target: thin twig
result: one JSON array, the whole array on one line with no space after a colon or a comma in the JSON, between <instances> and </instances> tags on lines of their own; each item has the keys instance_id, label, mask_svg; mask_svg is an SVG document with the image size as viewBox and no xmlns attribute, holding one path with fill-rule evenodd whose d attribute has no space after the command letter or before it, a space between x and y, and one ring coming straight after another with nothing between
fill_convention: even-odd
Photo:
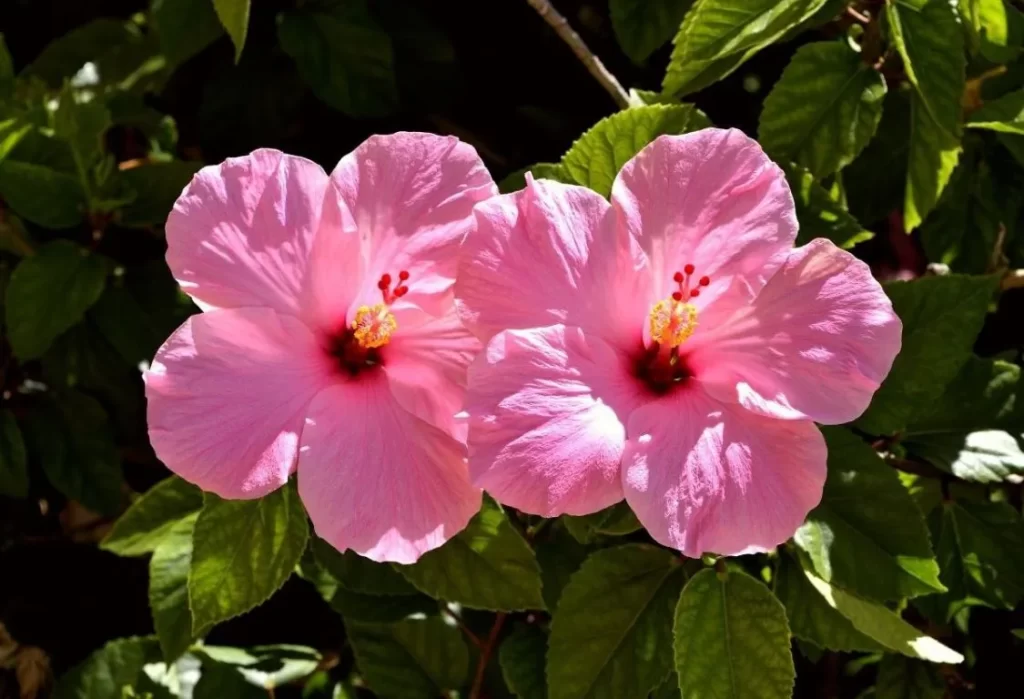
<instances>
[{"instance_id":1,"label":"thin twig","mask_svg":"<svg viewBox=\"0 0 1024 699\"><path fill-rule=\"evenodd\" d=\"M448 615L451 620L455 622L458 627L477 648L482 648L483 644L479 637L468 628L460 616L455 613L445 605L442 608L442 612Z\"/></svg>"},{"instance_id":2,"label":"thin twig","mask_svg":"<svg viewBox=\"0 0 1024 699\"><path fill-rule=\"evenodd\" d=\"M469 695L469 699L479 699L482 688L487 666L506 618L506 613L500 612L496 616L487 640L481 651L471 691Z\"/></svg>"},{"instance_id":3,"label":"thin twig","mask_svg":"<svg viewBox=\"0 0 1024 699\"><path fill-rule=\"evenodd\" d=\"M870 17L860 12L851 6L847 6L845 11L847 15L861 23L867 24L871 21Z\"/></svg>"},{"instance_id":4,"label":"thin twig","mask_svg":"<svg viewBox=\"0 0 1024 699\"><path fill-rule=\"evenodd\" d=\"M570 25L563 15L553 8L548 0L526 0L529 4L554 30L558 35L570 48L591 74L612 97L620 108L624 109L637 104L630 96L615 76L611 74Z\"/></svg>"}]
</instances>

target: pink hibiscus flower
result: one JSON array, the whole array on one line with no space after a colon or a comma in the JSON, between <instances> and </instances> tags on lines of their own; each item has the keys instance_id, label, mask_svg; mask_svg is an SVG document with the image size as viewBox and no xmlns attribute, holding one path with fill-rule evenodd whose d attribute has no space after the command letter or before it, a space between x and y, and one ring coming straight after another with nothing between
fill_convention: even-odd
<instances>
[{"instance_id":1,"label":"pink hibiscus flower","mask_svg":"<svg viewBox=\"0 0 1024 699\"><path fill-rule=\"evenodd\" d=\"M297 470L299 492L318 534L340 550L351 549L372 559L410 563L463 528L480 506L480 492L469 483L463 433L454 417L463 405L466 369L480 343L461 326L454 308L452 291L460 242L473 223L472 206L496 193L496 187L473 148L453 138L402 132L369 139L341 161L329 178L317 164L272 150L261 150L200 171L178 200L167 222L168 263L180 285L206 311L187 320L161 347L146 377L150 439L159 458L181 477L225 498L258 498L282 486Z\"/></svg>"},{"instance_id":2,"label":"pink hibiscus flower","mask_svg":"<svg viewBox=\"0 0 1024 699\"><path fill-rule=\"evenodd\" d=\"M528 181L525 191L495 198L476 208L477 226L465 242L455 293L464 322L489 345L469 370L469 463L472 480L506 504L543 516L593 513L625 498L654 539L695 558L705 552L731 555L770 549L789 538L821 496L826 470L826 444L813 421L830 424L851 421L864 411L900 349L901 323L866 265L823 239L792 250L797 228L793 199L782 173L752 140L735 130L710 129L688 135L660 137L625 165L615 181L610 203L588 189L546 181Z\"/></svg>"}]
</instances>

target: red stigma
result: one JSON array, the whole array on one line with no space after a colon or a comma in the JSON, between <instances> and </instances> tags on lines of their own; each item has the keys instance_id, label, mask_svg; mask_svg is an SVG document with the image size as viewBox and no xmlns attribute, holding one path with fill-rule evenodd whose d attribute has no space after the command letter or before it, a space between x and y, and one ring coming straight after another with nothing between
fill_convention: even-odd
<instances>
[{"instance_id":1,"label":"red stigma","mask_svg":"<svg viewBox=\"0 0 1024 699\"><path fill-rule=\"evenodd\" d=\"M678 291L674 292L673 292L672 296L673 300L677 301L677 302L682 300L682 292Z\"/></svg>"},{"instance_id":2,"label":"red stigma","mask_svg":"<svg viewBox=\"0 0 1024 699\"><path fill-rule=\"evenodd\" d=\"M402 283L409 279L410 273L406 270L401 270L398 274L399 284L392 290L391 286L392 282L392 276L387 273L382 274L376 286L381 292L384 304L387 305L393 303L399 298L405 295L409 291L408 286Z\"/></svg>"},{"instance_id":3,"label":"red stigma","mask_svg":"<svg viewBox=\"0 0 1024 699\"><path fill-rule=\"evenodd\" d=\"M379 280L376 287L382 291L386 291L387 290L389 285L382 279L380 280Z\"/></svg>"},{"instance_id":4,"label":"red stigma","mask_svg":"<svg viewBox=\"0 0 1024 699\"><path fill-rule=\"evenodd\" d=\"M684 271L686 275L692 275L695 269L694 265L692 264L686 264L684 267ZM678 281L683 281L681 280L675 280Z\"/></svg>"},{"instance_id":5,"label":"red stigma","mask_svg":"<svg viewBox=\"0 0 1024 699\"><path fill-rule=\"evenodd\" d=\"M394 298L399 298L405 295L408 291L408 287L404 286L400 286L395 289L394 294Z\"/></svg>"},{"instance_id":6,"label":"red stigma","mask_svg":"<svg viewBox=\"0 0 1024 699\"><path fill-rule=\"evenodd\" d=\"M700 293L699 289L694 289L690 291L690 296L691 298L695 298L699 296L701 294Z\"/></svg>"},{"instance_id":7,"label":"red stigma","mask_svg":"<svg viewBox=\"0 0 1024 699\"><path fill-rule=\"evenodd\" d=\"M709 285L710 283L710 278L707 276L702 276L699 281L699 285L705 287Z\"/></svg>"},{"instance_id":8,"label":"red stigma","mask_svg":"<svg viewBox=\"0 0 1024 699\"><path fill-rule=\"evenodd\" d=\"M409 272L405 270L403 270L399 272L399 280L401 281L405 281L409 279Z\"/></svg>"},{"instance_id":9,"label":"red stigma","mask_svg":"<svg viewBox=\"0 0 1024 699\"><path fill-rule=\"evenodd\" d=\"M381 276L380 281L385 287L390 286L392 280L389 274L386 273Z\"/></svg>"},{"instance_id":10,"label":"red stigma","mask_svg":"<svg viewBox=\"0 0 1024 699\"><path fill-rule=\"evenodd\" d=\"M682 283L684 279L684 277L682 273L677 271L673 276L673 280L677 283Z\"/></svg>"}]
</instances>

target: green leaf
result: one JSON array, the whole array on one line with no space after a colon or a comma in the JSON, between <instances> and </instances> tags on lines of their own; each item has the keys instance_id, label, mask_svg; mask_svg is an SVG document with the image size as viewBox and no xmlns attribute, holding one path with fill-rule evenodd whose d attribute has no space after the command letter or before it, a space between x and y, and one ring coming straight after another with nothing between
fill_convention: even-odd
<instances>
[{"instance_id":1,"label":"green leaf","mask_svg":"<svg viewBox=\"0 0 1024 699\"><path fill-rule=\"evenodd\" d=\"M871 652L883 650L882 646L858 631L849 620L825 602L806 578L800 565L791 556L782 556L776 577L774 592L785 607L792 636L811 643L820 648L838 651L858 651Z\"/></svg>"},{"instance_id":2,"label":"green leaf","mask_svg":"<svg viewBox=\"0 0 1024 699\"><path fill-rule=\"evenodd\" d=\"M868 409L857 423L858 427L872 434L890 434L904 429L916 413L932 405L971 355L971 348L986 316L990 300L997 287L997 279L993 276L968 276L953 274L927 277L905 282L892 282L884 286L903 325L902 348L886 380L874 397Z\"/></svg>"},{"instance_id":3,"label":"green leaf","mask_svg":"<svg viewBox=\"0 0 1024 699\"><path fill-rule=\"evenodd\" d=\"M677 673L672 671L663 683L654 691L650 695L650 699L680 699L681 695L681 691L679 687L679 681Z\"/></svg>"},{"instance_id":4,"label":"green leaf","mask_svg":"<svg viewBox=\"0 0 1024 699\"><path fill-rule=\"evenodd\" d=\"M933 665L899 655L886 655L879 666L878 675L875 687L875 695L877 699L943 699L946 695L946 684Z\"/></svg>"},{"instance_id":5,"label":"green leaf","mask_svg":"<svg viewBox=\"0 0 1024 699\"><path fill-rule=\"evenodd\" d=\"M889 90L884 103L883 114L876 135L864 150L841 174L850 213L858 220L868 225L884 221L891 213L903 207L908 168L910 129L910 97L907 90Z\"/></svg>"},{"instance_id":6,"label":"green leaf","mask_svg":"<svg viewBox=\"0 0 1024 699\"><path fill-rule=\"evenodd\" d=\"M98 299L104 288L108 271L107 261L69 241L59 240L43 246L36 255L23 259L13 273L7 289L5 307L9 341L16 355L23 360L36 358L43 354L57 336L81 320L86 310Z\"/></svg>"},{"instance_id":7,"label":"green leaf","mask_svg":"<svg viewBox=\"0 0 1024 699\"><path fill-rule=\"evenodd\" d=\"M30 65L25 69L24 74L37 76L54 88L60 88L66 79L72 78L87 62L93 62L101 79L108 81L117 77L112 61L118 51L140 39L139 31L124 21L102 18L77 27L49 43Z\"/></svg>"},{"instance_id":8,"label":"green leaf","mask_svg":"<svg viewBox=\"0 0 1024 699\"><path fill-rule=\"evenodd\" d=\"M826 581L853 591L867 598L885 601L944 591L924 520L906 489L901 484L894 470L885 464L868 444L845 428L827 427L822 429L828 448L828 472L821 503L808 514L806 522L797 530L793 540L809 557L817 574Z\"/></svg>"},{"instance_id":9,"label":"green leaf","mask_svg":"<svg viewBox=\"0 0 1024 699\"><path fill-rule=\"evenodd\" d=\"M565 587L552 621L547 666L549 694L552 699L595 699L642 696L657 687L671 670L671 614L683 583L684 575L679 559L666 550L645 544L629 544L599 551L590 556Z\"/></svg>"},{"instance_id":10,"label":"green leaf","mask_svg":"<svg viewBox=\"0 0 1024 699\"><path fill-rule=\"evenodd\" d=\"M961 102L965 81L965 61L963 49L963 35L954 9L947 0L918 0L915 7L898 1L886 5L886 15L892 41L902 57L905 71L914 88L911 104L911 129L909 147L909 166L904 208L904 221L907 232L917 227L936 204L956 165L961 149Z\"/></svg>"},{"instance_id":11,"label":"green leaf","mask_svg":"<svg viewBox=\"0 0 1024 699\"><path fill-rule=\"evenodd\" d=\"M204 659L199 679L194 688L191 699L267 699L268 693L266 689L255 686L247 681L245 677L239 672L239 668L228 664Z\"/></svg>"},{"instance_id":12,"label":"green leaf","mask_svg":"<svg viewBox=\"0 0 1024 699\"><path fill-rule=\"evenodd\" d=\"M9 157L0 162L0 197L19 215L32 222L45 228L58 229L73 227L82 221L85 204L85 196L78 178L45 165L19 161Z\"/></svg>"},{"instance_id":13,"label":"green leaf","mask_svg":"<svg viewBox=\"0 0 1024 699\"><path fill-rule=\"evenodd\" d=\"M246 39L248 29L250 10L250 0L212 0L218 18L230 37L235 47L235 62L239 61Z\"/></svg>"},{"instance_id":14,"label":"green leaf","mask_svg":"<svg viewBox=\"0 0 1024 699\"><path fill-rule=\"evenodd\" d=\"M965 152L953 174L937 206L920 228L920 238L928 259L949 265L954 271L968 273L984 273L989 267L1005 214L995 202L995 184L989 163L983 159L979 148L970 147Z\"/></svg>"},{"instance_id":15,"label":"green leaf","mask_svg":"<svg viewBox=\"0 0 1024 699\"><path fill-rule=\"evenodd\" d=\"M811 18L826 4L827 0L700 0L687 15L674 40L674 48L663 84L663 91L668 94L679 96L700 90L732 72L761 49L779 40L791 30Z\"/></svg>"},{"instance_id":16,"label":"green leaf","mask_svg":"<svg viewBox=\"0 0 1024 699\"><path fill-rule=\"evenodd\" d=\"M102 100L94 98L87 101L80 101L74 89L67 85L60 95L59 105L53 116L55 135L68 142L79 163L87 168L103 150L103 137L106 131L111 125L111 116Z\"/></svg>"},{"instance_id":17,"label":"green leaf","mask_svg":"<svg viewBox=\"0 0 1024 699\"><path fill-rule=\"evenodd\" d=\"M15 75L12 59L6 45L3 34L0 32L0 100L5 100L11 97L14 91L15 81Z\"/></svg>"},{"instance_id":18,"label":"green leaf","mask_svg":"<svg viewBox=\"0 0 1024 699\"><path fill-rule=\"evenodd\" d=\"M397 108L398 95L395 81L391 40L372 17L365 0L313 1L304 4L301 9L284 12L279 19L278 36L282 48L295 62L299 72L315 94L329 105L353 117L375 117L390 114Z\"/></svg>"},{"instance_id":19,"label":"green leaf","mask_svg":"<svg viewBox=\"0 0 1024 699\"><path fill-rule=\"evenodd\" d=\"M41 465L49 481L61 492L92 510L109 515L119 513L122 503L121 489L123 478L120 458L106 412L100 403L90 396L76 391L66 391L61 393L56 401L39 404L23 421L22 428L32 458Z\"/></svg>"},{"instance_id":20,"label":"green leaf","mask_svg":"<svg viewBox=\"0 0 1024 699\"><path fill-rule=\"evenodd\" d=\"M886 86L883 76L866 64L846 42L833 41L808 44L798 50L765 101L759 124L759 139L766 151L779 161L791 160L806 168L818 179L834 173L852 162L873 137L881 118Z\"/></svg>"},{"instance_id":21,"label":"green leaf","mask_svg":"<svg viewBox=\"0 0 1024 699\"><path fill-rule=\"evenodd\" d=\"M967 126L971 128L983 129L1011 134L1024 135L1024 90L1019 90L1005 95L999 98L985 103L982 107L972 114Z\"/></svg>"},{"instance_id":22,"label":"green leaf","mask_svg":"<svg viewBox=\"0 0 1024 699\"><path fill-rule=\"evenodd\" d=\"M540 570L533 551L512 526L502 509L486 497L481 510L465 528L439 549L424 554L414 565L396 567L415 587L431 597L457 603L470 608L497 610L543 609Z\"/></svg>"},{"instance_id":23,"label":"green leaf","mask_svg":"<svg viewBox=\"0 0 1024 699\"><path fill-rule=\"evenodd\" d=\"M171 67L179 65L200 52L223 35L224 31L210 0L152 0L151 7L152 20L157 32L161 49Z\"/></svg>"},{"instance_id":24,"label":"green leaf","mask_svg":"<svg viewBox=\"0 0 1024 699\"><path fill-rule=\"evenodd\" d=\"M154 163L122 171L118 174L125 186L136 195L132 201L120 209L118 222L125 227L143 227L163 225L176 200L200 168L198 163L174 160L164 163Z\"/></svg>"},{"instance_id":25,"label":"green leaf","mask_svg":"<svg viewBox=\"0 0 1024 699\"><path fill-rule=\"evenodd\" d=\"M188 599L188 576L193 551L192 538L197 512L176 522L156 547L149 565L149 602L154 625L164 658L168 662L173 662L188 649L193 639L191 614Z\"/></svg>"},{"instance_id":26,"label":"green leaf","mask_svg":"<svg viewBox=\"0 0 1024 699\"><path fill-rule=\"evenodd\" d=\"M248 611L267 600L290 576L303 553L309 536L307 517L293 483L257 500L224 500L210 493L204 494L204 505L196 523L193 537L194 547L188 583L194 633L199 637L215 624Z\"/></svg>"},{"instance_id":27,"label":"green leaf","mask_svg":"<svg viewBox=\"0 0 1024 699\"><path fill-rule=\"evenodd\" d=\"M610 195L613 181L619 170L645 146L659 136L665 134L681 134L709 127L711 123L703 113L691 104L673 105L650 105L633 108L606 117L582 135L562 158L561 164L572 181L590 188L606 197Z\"/></svg>"},{"instance_id":28,"label":"green leaf","mask_svg":"<svg viewBox=\"0 0 1024 699\"><path fill-rule=\"evenodd\" d=\"M23 498L28 496L29 482L27 463L26 450L21 431L12 413L5 409L0 412L0 494L9 497Z\"/></svg>"},{"instance_id":29,"label":"green leaf","mask_svg":"<svg viewBox=\"0 0 1024 699\"><path fill-rule=\"evenodd\" d=\"M131 637L111 641L61 677L54 692L54 699L90 699L122 697L124 688L134 688L145 675L143 668L145 664L160 660L159 644L152 637L146 638ZM161 694L160 699L171 696Z\"/></svg>"},{"instance_id":30,"label":"green leaf","mask_svg":"<svg viewBox=\"0 0 1024 699\"><path fill-rule=\"evenodd\" d=\"M535 625L519 624L505 639L500 646L499 659L504 679L509 689L520 699L547 699L547 685L545 667L548 642L547 634Z\"/></svg>"},{"instance_id":31,"label":"green leaf","mask_svg":"<svg viewBox=\"0 0 1024 699\"><path fill-rule=\"evenodd\" d=\"M18 144L32 129L32 125L21 121L15 118L0 121L0 163L4 160L10 152L12 152Z\"/></svg>"},{"instance_id":32,"label":"green leaf","mask_svg":"<svg viewBox=\"0 0 1024 699\"><path fill-rule=\"evenodd\" d=\"M1024 432L1024 385L1021 381L1021 368L1005 361L984 359L972 356L930 409L918 415L907 428L900 442L908 451L963 479L983 483L996 482L1024 475L1024 458L1019 441Z\"/></svg>"},{"instance_id":33,"label":"green leaf","mask_svg":"<svg viewBox=\"0 0 1024 699\"><path fill-rule=\"evenodd\" d=\"M1024 597L1024 570L1019 553L1024 549L1024 526L1018 513L1006 503L975 502L961 500L944 504L941 515L936 547L942 567L942 580L950 590L947 594L923 600L935 607L948 620L965 606L982 605L996 608L1013 609Z\"/></svg>"},{"instance_id":34,"label":"green leaf","mask_svg":"<svg viewBox=\"0 0 1024 699\"><path fill-rule=\"evenodd\" d=\"M311 549L317 562L343 587L349 591L366 595L400 596L417 594L417 590L400 574L388 564L376 562L361 556L352 551L339 552L318 536L311 541Z\"/></svg>"},{"instance_id":35,"label":"green leaf","mask_svg":"<svg viewBox=\"0 0 1024 699\"><path fill-rule=\"evenodd\" d=\"M587 550L579 541L568 532L567 528L556 523L549 529L548 535L536 543L535 548L537 560L541 568L541 575L543 583L543 595L548 611L553 614L556 609L562 593L570 578L581 566L587 555Z\"/></svg>"},{"instance_id":36,"label":"green leaf","mask_svg":"<svg viewBox=\"0 0 1024 699\"><path fill-rule=\"evenodd\" d=\"M347 622L363 622L375 624L397 622L411 616L437 613L438 602L421 593L413 595L398 595L384 596L352 592L339 586L329 601L331 607L343 616Z\"/></svg>"},{"instance_id":37,"label":"green leaf","mask_svg":"<svg viewBox=\"0 0 1024 699\"><path fill-rule=\"evenodd\" d=\"M957 4L969 40L968 45L972 54L980 53L985 59L994 63L1011 63L1020 53L1024 22L1020 11L1001 0L960 0Z\"/></svg>"},{"instance_id":38,"label":"green leaf","mask_svg":"<svg viewBox=\"0 0 1024 699\"><path fill-rule=\"evenodd\" d=\"M108 285L98 301L88 312L87 317L116 351L124 362L131 367L138 367L141 362L150 360L165 338L156 325L122 282L122 278L116 278Z\"/></svg>"},{"instance_id":39,"label":"green leaf","mask_svg":"<svg viewBox=\"0 0 1024 699\"><path fill-rule=\"evenodd\" d=\"M795 671L790 650L790 633L784 608L764 584L739 571L722 572L706 569L694 576L684 588L676 610L674 631L675 666L683 696L689 699L745 699L752 696L761 699L787 699L791 696L795 679Z\"/></svg>"},{"instance_id":40,"label":"green leaf","mask_svg":"<svg viewBox=\"0 0 1024 699\"><path fill-rule=\"evenodd\" d=\"M832 608L836 610L851 622L856 630L889 649L907 656L940 663L958 663L963 661L963 656L921 632L906 622L894 612L878 603L869 601L826 582L805 569L804 574L813 587Z\"/></svg>"},{"instance_id":41,"label":"green leaf","mask_svg":"<svg viewBox=\"0 0 1024 699\"><path fill-rule=\"evenodd\" d=\"M611 23L617 39L624 52L636 63L642 63L655 51L671 39L680 26L687 12L694 3L694 0L610 0L609 5Z\"/></svg>"},{"instance_id":42,"label":"green leaf","mask_svg":"<svg viewBox=\"0 0 1024 699\"><path fill-rule=\"evenodd\" d=\"M580 516L563 515L563 520L568 531L582 544L590 543L594 538L600 535L623 536L639 530L643 527L626 502L621 502L590 515Z\"/></svg>"},{"instance_id":43,"label":"green leaf","mask_svg":"<svg viewBox=\"0 0 1024 699\"><path fill-rule=\"evenodd\" d=\"M152 487L137 499L116 522L100 545L104 549L121 556L137 556L155 551L162 540L167 537L180 520L200 510L203 505L202 491L176 476L171 476Z\"/></svg>"},{"instance_id":44,"label":"green leaf","mask_svg":"<svg viewBox=\"0 0 1024 699\"><path fill-rule=\"evenodd\" d=\"M857 220L816 181L810 172L798 166L790 164L782 167L791 189L800 226L796 242L797 245L802 245L816 238L825 238L845 249L850 249L858 243L871 239L875 234L865 229Z\"/></svg>"},{"instance_id":45,"label":"green leaf","mask_svg":"<svg viewBox=\"0 0 1024 699\"><path fill-rule=\"evenodd\" d=\"M462 687L468 678L469 668L469 652L460 630L438 617L429 617L425 619L407 620L388 625L349 624L347 629L359 669L370 688L383 699L432 699Z\"/></svg>"}]
</instances>

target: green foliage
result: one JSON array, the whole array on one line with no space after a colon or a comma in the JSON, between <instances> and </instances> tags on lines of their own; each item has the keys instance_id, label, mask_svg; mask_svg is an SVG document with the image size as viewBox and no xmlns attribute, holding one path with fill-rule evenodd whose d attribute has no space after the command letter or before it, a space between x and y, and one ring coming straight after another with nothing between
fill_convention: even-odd
<instances>
[{"instance_id":1,"label":"green foliage","mask_svg":"<svg viewBox=\"0 0 1024 699\"><path fill-rule=\"evenodd\" d=\"M262 603L287 580L301 557L309 536L308 521L293 483L257 500L224 500L210 493L205 494L203 507L195 524L191 565L188 575L188 597L192 615L192 632L200 636L217 623L243 613Z\"/></svg>"},{"instance_id":2,"label":"green foliage","mask_svg":"<svg viewBox=\"0 0 1024 699\"><path fill-rule=\"evenodd\" d=\"M610 0L609 9L612 26L618 41L624 52L635 62L642 63L655 51L671 39L695 0Z\"/></svg>"},{"instance_id":3,"label":"green foliage","mask_svg":"<svg viewBox=\"0 0 1024 699\"><path fill-rule=\"evenodd\" d=\"M799 49L765 102L759 125L759 136L762 146L776 159L797 162L818 178L829 175L849 164L863 149L874 135L881 117L886 88L884 78L869 66L844 42L811 43Z\"/></svg>"},{"instance_id":4,"label":"green foliage","mask_svg":"<svg viewBox=\"0 0 1024 699\"><path fill-rule=\"evenodd\" d=\"M370 686L382 699L432 699L460 687L466 682L469 671L469 651L459 631L439 617L412 619L384 625L352 624L348 632L360 668Z\"/></svg>"},{"instance_id":5,"label":"green foliage","mask_svg":"<svg viewBox=\"0 0 1024 699\"><path fill-rule=\"evenodd\" d=\"M284 13L278 27L279 40L284 51L294 60L299 71L318 97L331 106L350 115L366 117L386 115L395 109L398 96L395 82L391 40L371 15L366 0L312 0L298 9Z\"/></svg>"},{"instance_id":6,"label":"green foliage","mask_svg":"<svg viewBox=\"0 0 1024 699\"><path fill-rule=\"evenodd\" d=\"M675 613L675 667L683 695L694 699L756 697L770 699L790 697L795 679L795 671L790 650L790 632L784 608L766 586L741 572L704 570L693 577L684 588Z\"/></svg>"},{"instance_id":7,"label":"green foliage","mask_svg":"<svg viewBox=\"0 0 1024 699\"><path fill-rule=\"evenodd\" d=\"M219 19L234 44L236 61L240 60L243 48L245 44L248 29L250 10L250 0L213 0L214 8Z\"/></svg>"},{"instance_id":8,"label":"green foliage","mask_svg":"<svg viewBox=\"0 0 1024 699\"><path fill-rule=\"evenodd\" d=\"M514 529L501 507L486 498L482 509L463 530L440 548L425 554L413 565L396 567L416 588L433 597L472 608L498 610L544 609L544 602L541 593L540 569L532 549Z\"/></svg>"},{"instance_id":9,"label":"green foliage","mask_svg":"<svg viewBox=\"0 0 1024 699\"><path fill-rule=\"evenodd\" d=\"M23 439L22 434L14 417L8 410L3 410L0 414L0 495L11 497L27 497L29 485L25 445Z\"/></svg>"},{"instance_id":10,"label":"green foliage","mask_svg":"<svg viewBox=\"0 0 1024 699\"><path fill-rule=\"evenodd\" d=\"M572 577L564 590L552 622L547 669L550 699L609 698L627 696L641 696L657 687L671 669L671 656L666 652L672 639L671 614L683 583L683 572L678 559L662 549L646 545L630 544L593 553Z\"/></svg>"},{"instance_id":11,"label":"green foliage","mask_svg":"<svg viewBox=\"0 0 1024 699\"><path fill-rule=\"evenodd\" d=\"M192 540L195 523L198 512L177 521L167 532L154 551L149 566L149 601L155 629L165 661L172 662L187 650L193 639L192 624L188 595L188 577L191 564L193 545Z\"/></svg>"},{"instance_id":12,"label":"green foliage","mask_svg":"<svg viewBox=\"0 0 1024 699\"><path fill-rule=\"evenodd\" d=\"M563 157L556 178L567 182L586 186L606 196L610 196L613 180L623 165L658 136L666 134L682 134L712 125L705 115L692 105L648 105L627 110L606 118L583 134Z\"/></svg>"},{"instance_id":13,"label":"green foliage","mask_svg":"<svg viewBox=\"0 0 1024 699\"><path fill-rule=\"evenodd\" d=\"M864 430L874 434L888 434L904 429L916 411L929 407L971 355L971 346L985 318L997 281L994 277L949 275L923 278L914 281L890 283L885 287L903 324L902 348L885 383L875 395L871 405L857 423Z\"/></svg>"},{"instance_id":14,"label":"green foliage","mask_svg":"<svg viewBox=\"0 0 1024 699\"><path fill-rule=\"evenodd\" d=\"M547 635L535 626L520 625L502 643L500 650L500 664L505 681L510 690L520 699L547 699L547 683L545 666L548 643Z\"/></svg>"},{"instance_id":15,"label":"green foliage","mask_svg":"<svg viewBox=\"0 0 1024 699\"><path fill-rule=\"evenodd\" d=\"M856 592L864 597L884 601L944 591L924 520L893 470L883 462L867 444L850 432L841 428L826 428L824 432L828 448L828 473L821 504L809 513L806 523L795 533L794 541L809 558L816 573L825 580Z\"/></svg>"},{"instance_id":16,"label":"green foliage","mask_svg":"<svg viewBox=\"0 0 1024 699\"><path fill-rule=\"evenodd\" d=\"M181 64L207 47L224 33L210 0L153 0L151 7L152 21L157 31L162 51L168 62L173 65Z\"/></svg>"},{"instance_id":17,"label":"green foliage","mask_svg":"<svg viewBox=\"0 0 1024 699\"><path fill-rule=\"evenodd\" d=\"M200 490L176 476L172 476L151 488L134 502L118 520L100 546L120 556L137 556L153 552L177 525L182 520L203 508L203 498Z\"/></svg>"},{"instance_id":18,"label":"green foliage","mask_svg":"<svg viewBox=\"0 0 1024 699\"><path fill-rule=\"evenodd\" d=\"M678 96L685 95L705 87L729 74L763 48L779 40L791 30L811 18L826 4L827 0L701 0L686 16L674 40L674 48L663 84L664 93Z\"/></svg>"}]
</instances>

